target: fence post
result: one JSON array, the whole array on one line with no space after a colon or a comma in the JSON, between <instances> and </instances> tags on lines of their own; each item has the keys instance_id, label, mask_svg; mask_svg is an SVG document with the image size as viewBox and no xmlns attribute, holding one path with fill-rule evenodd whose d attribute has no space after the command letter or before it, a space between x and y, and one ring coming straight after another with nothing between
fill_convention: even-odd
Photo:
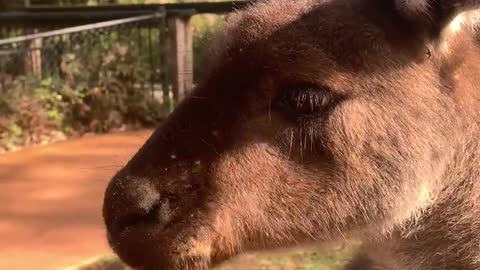
<instances>
[{"instance_id":1,"label":"fence post","mask_svg":"<svg viewBox=\"0 0 480 270\"><path fill-rule=\"evenodd\" d=\"M192 31L190 23L190 19L194 12L192 11L177 12L172 16L168 20L170 39L170 46L171 50L169 54L169 74L175 101L178 102L184 98L188 91L192 90L193 82L193 44Z\"/></svg>"},{"instance_id":2,"label":"fence post","mask_svg":"<svg viewBox=\"0 0 480 270\"><path fill-rule=\"evenodd\" d=\"M26 44L24 59L24 67L26 74L33 75L40 77L42 76L42 57L41 50L43 39L39 38L31 41ZM32 29L27 29L25 34L32 34L36 32Z\"/></svg>"}]
</instances>

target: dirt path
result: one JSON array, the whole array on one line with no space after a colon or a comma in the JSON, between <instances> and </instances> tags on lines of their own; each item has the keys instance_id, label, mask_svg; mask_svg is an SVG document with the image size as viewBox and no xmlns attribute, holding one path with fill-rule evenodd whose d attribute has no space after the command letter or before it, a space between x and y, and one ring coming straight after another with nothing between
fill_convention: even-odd
<instances>
[{"instance_id":1,"label":"dirt path","mask_svg":"<svg viewBox=\"0 0 480 270\"><path fill-rule=\"evenodd\" d=\"M18 152L0 155L0 269L31 270L45 270L58 269L75 264L84 259L109 253L109 249L105 239L101 210L104 189L109 179L139 147L149 135L150 131L143 131L82 138L59 143L47 146L31 148Z\"/></svg>"}]
</instances>

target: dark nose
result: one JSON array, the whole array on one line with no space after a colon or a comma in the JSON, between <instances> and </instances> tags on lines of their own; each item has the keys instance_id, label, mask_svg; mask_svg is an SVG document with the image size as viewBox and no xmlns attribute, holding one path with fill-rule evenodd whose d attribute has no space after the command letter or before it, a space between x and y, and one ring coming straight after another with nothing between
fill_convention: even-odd
<instances>
[{"instance_id":1,"label":"dark nose","mask_svg":"<svg viewBox=\"0 0 480 270\"><path fill-rule=\"evenodd\" d=\"M103 214L108 232L116 234L127 228L140 222L154 221L161 224L162 222L157 215L158 211L162 206L160 194L155 186L148 179L140 177L128 176L123 177L119 174L112 179L105 192Z\"/></svg>"},{"instance_id":2,"label":"dark nose","mask_svg":"<svg viewBox=\"0 0 480 270\"><path fill-rule=\"evenodd\" d=\"M107 239L110 246L115 253L126 263L136 269L158 269L158 265L151 265L147 268L146 263L158 263L162 265L161 269L173 269L171 268L163 268L163 265L169 262L169 254L158 247L167 247L171 241L168 238L169 234L164 231L171 218L171 212L169 204L172 198L165 197L159 192L157 184L149 178L129 175L123 170L118 173L110 182L106 190L104 198L103 216L107 231Z\"/></svg>"},{"instance_id":3,"label":"dark nose","mask_svg":"<svg viewBox=\"0 0 480 270\"><path fill-rule=\"evenodd\" d=\"M200 162L186 163L184 166L180 165L172 166L165 169L169 173L162 173L158 172L148 176L139 176L131 173L130 167L126 167L114 176L107 187L104 198L103 211L103 215L106 227L110 237L119 237L128 230L150 227L155 227L155 231L161 231L178 216L189 212L196 207L196 203L207 195L207 182ZM177 164L183 164L181 161Z\"/></svg>"},{"instance_id":4,"label":"dark nose","mask_svg":"<svg viewBox=\"0 0 480 270\"><path fill-rule=\"evenodd\" d=\"M182 167L178 171L173 168L168 168L169 173L155 173L156 177L152 176L148 177L133 176L128 169L120 171L111 181L106 190L104 200L103 215L107 231L107 238L111 248L125 262L136 269L175 269L183 243L188 239L195 230L191 225L194 220L201 219L203 211L201 207L207 200L208 195L205 178L195 170L193 165L189 165L189 173L183 173ZM152 263L146 268L147 263Z\"/></svg>"}]
</instances>

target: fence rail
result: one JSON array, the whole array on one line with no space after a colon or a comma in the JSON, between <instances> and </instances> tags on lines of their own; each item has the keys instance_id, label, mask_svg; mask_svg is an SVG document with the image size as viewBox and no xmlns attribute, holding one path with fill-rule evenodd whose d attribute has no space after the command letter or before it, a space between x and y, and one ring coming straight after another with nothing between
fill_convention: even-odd
<instances>
[{"instance_id":1,"label":"fence rail","mask_svg":"<svg viewBox=\"0 0 480 270\"><path fill-rule=\"evenodd\" d=\"M47 38L56 36L76 33L110 27L131 23L149 20L159 18L165 17L165 11L157 12L153 14L136 16L127 18L108 21L95 23L84 25L66 28L39 33L27 35L16 37L8 38L0 40L0 46L14 43L30 41L36 39Z\"/></svg>"},{"instance_id":2,"label":"fence rail","mask_svg":"<svg viewBox=\"0 0 480 270\"><path fill-rule=\"evenodd\" d=\"M26 27L47 26L69 26L99 22L137 16L153 14L152 13L165 10L167 17L174 17L186 12L196 14L203 14L208 13L217 14L221 14L244 8L254 1L230 1L228 2L214 2L182 3L160 4L134 5L117 5L66 7L38 6L26 8L17 8L8 12L0 13L0 25L7 26L11 25L16 26L22 25Z\"/></svg>"},{"instance_id":3,"label":"fence rail","mask_svg":"<svg viewBox=\"0 0 480 270\"><path fill-rule=\"evenodd\" d=\"M85 87L94 88L105 82L105 79L118 78L124 80L123 83L136 89L151 90L152 95L157 96L163 101L165 95L170 95L171 88L168 84L166 59L167 49L166 42L168 38L165 33L166 16L164 11L150 14L59 29L0 39L0 90L6 90L17 79L27 78L32 82L35 78L40 86L44 80L58 81L62 80Z\"/></svg>"}]
</instances>

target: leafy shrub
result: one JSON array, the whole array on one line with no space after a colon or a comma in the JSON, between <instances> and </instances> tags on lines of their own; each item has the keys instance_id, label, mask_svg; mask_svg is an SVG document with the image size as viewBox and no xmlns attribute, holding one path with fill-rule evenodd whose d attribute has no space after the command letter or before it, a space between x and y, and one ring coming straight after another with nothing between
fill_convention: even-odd
<instances>
[{"instance_id":1,"label":"leafy shrub","mask_svg":"<svg viewBox=\"0 0 480 270\"><path fill-rule=\"evenodd\" d=\"M158 35L137 29L135 31L114 32L86 33L72 39L59 36L44 40L42 50L42 77L38 74L21 75L24 71L16 71L25 57L22 52L5 62L10 68L1 67L5 72L4 78L0 79L0 151L11 150L19 146L42 143L88 132L104 133L121 127L153 127L167 114L173 109L174 104L168 96L161 102L153 96L147 82L153 72L151 64L151 60L158 62L163 52L158 48L148 51L137 42L153 37L153 44L159 44ZM223 26L223 16L207 15L197 15L192 18L194 55L194 77L197 82L203 76L206 49L211 37Z\"/></svg>"},{"instance_id":2,"label":"leafy shrub","mask_svg":"<svg viewBox=\"0 0 480 270\"><path fill-rule=\"evenodd\" d=\"M101 42L94 46L103 48L78 48L61 56L60 71L56 76L41 79L37 76L19 76L4 87L0 94L0 149L9 150L21 145L37 144L61 137L90 132L107 132L124 125L137 126L153 126L168 112L157 99L153 98L150 92L139 88L138 83L148 76L149 69L132 44L127 43L117 43L105 44ZM88 53L81 51L89 49Z\"/></svg>"}]
</instances>

